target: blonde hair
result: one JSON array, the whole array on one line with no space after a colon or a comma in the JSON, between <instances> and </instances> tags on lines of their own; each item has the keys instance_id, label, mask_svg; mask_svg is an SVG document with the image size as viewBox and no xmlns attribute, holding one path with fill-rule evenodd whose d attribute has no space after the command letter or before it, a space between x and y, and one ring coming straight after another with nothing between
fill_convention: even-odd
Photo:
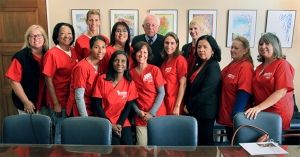
<instances>
[{"instance_id":1,"label":"blonde hair","mask_svg":"<svg viewBox=\"0 0 300 157\"><path fill-rule=\"evenodd\" d=\"M191 20L190 25L193 24L195 24L199 26L201 31L202 30L203 30L202 32L203 34L201 35L211 35L211 31L208 21L204 18L200 16L195 16L197 17L194 17L192 21Z\"/></svg>"},{"instance_id":2,"label":"blonde hair","mask_svg":"<svg viewBox=\"0 0 300 157\"><path fill-rule=\"evenodd\" d=\"M86 22L88 19L89 15L99 15L99 20L101 20L100 12L96 9L91 9L87 12L86 17Z\"/></svg>"},{"instance_id":3,"label":"blonde hair","mask_svg":"<svg viewBox=\"0 0 300 157\"><path fill-rule=\"evenodd\" d=\"M43 50L46 51L49 49L48 40L47 34L46 34L44 29L39 25L31 25L27 30L24 36L24 44L22 48L22 49L26 47L31 48L31 46L29 42L29 38L30 34L33 30L37 30L40 31L43 36L44 40L43 46Z\"/></svg>"}]
</instances>

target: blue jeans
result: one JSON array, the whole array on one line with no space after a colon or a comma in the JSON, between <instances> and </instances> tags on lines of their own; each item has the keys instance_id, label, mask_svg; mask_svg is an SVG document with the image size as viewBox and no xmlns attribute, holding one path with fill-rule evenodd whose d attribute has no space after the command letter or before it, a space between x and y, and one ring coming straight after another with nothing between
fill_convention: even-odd
<instances>
[{"instance_id":1,"label":"blue jeans","mask_svg":"<svg viewBox=\"0 0 300 157\"><path fill-rule=\"evenodd\" d=\"M54 110L55 109L51 109L51 115L53 119L53 123L55 127L55 133L54 140L54 144L61 144L61 125L63 120L67 118L66 111L66 109L62 109L62 116L60 117L56 116Z\"/></svg>"}]
</instances>

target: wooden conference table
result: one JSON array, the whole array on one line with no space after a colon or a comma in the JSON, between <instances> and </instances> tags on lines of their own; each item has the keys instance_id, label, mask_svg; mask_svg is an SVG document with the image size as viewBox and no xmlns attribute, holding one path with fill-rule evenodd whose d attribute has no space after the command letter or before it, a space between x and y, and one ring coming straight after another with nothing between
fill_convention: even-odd
<instances>
[{"instance_id":1,"label":"wooden conference table","mask_svg":"<svg viewBox=\"0 0 300 157\"><path fill-rule=\"evenodd\" d=\"M197 157L245 157L249 156L251 155L241 147L237 146L230 147L232 146L205 147L174 147L142 146L84 146L76 145L78 146L70 145L14 145L0 144L0 157L17 157L46 156L55 157L62 156L71 157L75 156L82 157L101 157L99 156L108 157L122 156L127 157L143 156L152 157ZM300 156L300 146L292 145L287 146L280 146L284 149L289 152L289 154L283 155L266 155L268 156L291 157L295 157Z\"/></svg>"}]
</instances>

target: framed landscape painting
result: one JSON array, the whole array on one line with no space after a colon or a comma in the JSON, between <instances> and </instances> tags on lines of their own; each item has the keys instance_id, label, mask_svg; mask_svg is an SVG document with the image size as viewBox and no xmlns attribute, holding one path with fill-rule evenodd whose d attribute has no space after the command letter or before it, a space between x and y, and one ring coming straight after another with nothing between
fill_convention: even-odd
<instances>
[{"instance_id":1,"label":"framed landscape painting","mask_svg":"<svg viewBox=\"0 0 300 157\"><path fill-rule=\"evenodd\" d=\"M173 33L177 34L177 22L178 14L177 10L150 10L149 12L156 15L160 20L160 26L158 32L158 34L164 35L168 33L169 32L175 32Z\"/></svg>"}]
</instances>

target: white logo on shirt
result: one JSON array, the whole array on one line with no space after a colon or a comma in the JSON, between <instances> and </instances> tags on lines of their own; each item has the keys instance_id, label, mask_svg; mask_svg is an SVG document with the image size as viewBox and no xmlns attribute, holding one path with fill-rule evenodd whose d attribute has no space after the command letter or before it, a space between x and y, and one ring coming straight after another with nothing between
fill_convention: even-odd
<instances>
[{"instance_id":1,"label":"white logo on shirt","mask_svg":"<svg viewBox=\"0 0 300 157\"><path fill-rule=\"evenodd\" d=\"M165 69L165 72L169 73L172 69L172 67L169 67Z\"/></svg>"},{"instance_id":2,"label":"white logo on shirt","mask_svg":"<svg viewBox=\"0 0 300 157\"><path fill-rule=\"evenodd\" d=\"M263 76L267 78L265 79L270 79L270 78L272 75L272 73L270 72L266 73L265 72Z\"/></svg>"},{"instance_id":3,"label":"white logo on shirt","mask_svg":"<svg viewBox=\"0 0 300 157\"><path fill-rule=\"evenodd\" d=\"M232 74L228 74L228 76L227 77L231 79L235 79L233 78L237 77Z\"/></svg>"},{"instance_id":4,"label":"white logo on shirt","mask_svg":"<svg viewBox=\"0 0 300 157\"><path fill-rule=\"evenodd\" d=\"M124 92L117 90L118 97L119 96L123 97L120 99L125 99L127 96L127 92L125 90Z\"/></svg>"},{"instance_id":5,"label":"white logo on shirt","mask_svg":"<svg viewBox=\"0 0 300 157\"><path fill-rule=\"evenodd\" d=\"M150 72L146 74L145 73L143 80L144 81L149 83L153 81L153 78L151 73Z\"/></svg>"}]
</instances>

